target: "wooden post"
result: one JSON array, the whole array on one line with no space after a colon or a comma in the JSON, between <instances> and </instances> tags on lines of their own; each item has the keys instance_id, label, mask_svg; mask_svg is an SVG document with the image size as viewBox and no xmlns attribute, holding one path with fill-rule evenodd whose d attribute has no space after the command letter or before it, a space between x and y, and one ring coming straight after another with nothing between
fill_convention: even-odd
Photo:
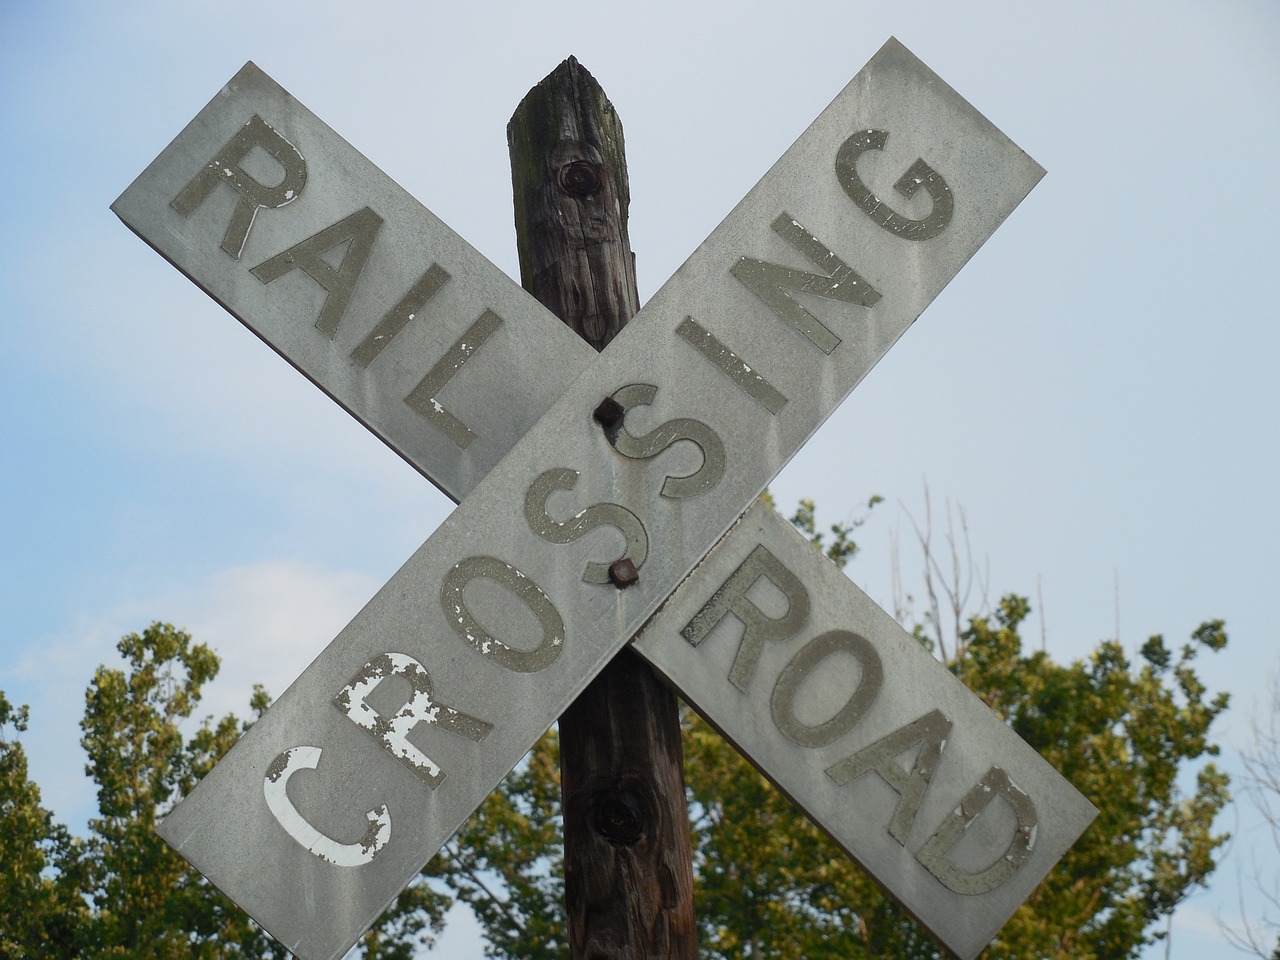
<instances>
[{"instance_id":1,"label":"wooden post","mask_svg":"<svg viewBox=\"0 0 1280 960\"><path fill-rule=\"evenodd\" d=\"M571 960L646 960L658 957L697 960L690 836L682 772L682 755L677 698L631 649L624 649L562 716L559 723L565 850L565 890ZM634 263L627 232L629 190L621 123L598 83L572 56L526 95L508 125L522 285L594 347L601 351L638 309Z\"/></svg>"}]
</instances>

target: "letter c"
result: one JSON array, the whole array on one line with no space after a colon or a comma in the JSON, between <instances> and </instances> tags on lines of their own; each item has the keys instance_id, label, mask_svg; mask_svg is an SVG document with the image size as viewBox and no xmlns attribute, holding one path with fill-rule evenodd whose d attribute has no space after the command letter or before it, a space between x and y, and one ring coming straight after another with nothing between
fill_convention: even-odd
<instances>
[{"instance_id":1,"label":"letter c","mask_svg":"<svg viewBox=\"0 0 1280 960\"><path fill-rule=\"evenodd\" d=\"M278 755L267 770L263 785L264 795L273 816L292 838L311 853L330 863L340 866L358 866L369 863L386 847L391 835L391 816L385 804L366 813L369 827L364 837L355 843L342 843L322 833L303 817L288 798L286 790L290 777L300 769L316 769L323 749L313 746L295 746Z\"/></svg>"}]
</instances>

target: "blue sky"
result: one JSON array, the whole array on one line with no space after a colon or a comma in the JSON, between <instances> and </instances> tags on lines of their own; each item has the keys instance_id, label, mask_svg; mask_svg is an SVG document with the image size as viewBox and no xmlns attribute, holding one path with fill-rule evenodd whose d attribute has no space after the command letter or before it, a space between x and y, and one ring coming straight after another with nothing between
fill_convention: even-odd
<instances>
[{"instance_id":1,"label":"blue sky","mask_svg":"<svg viewBox=\"0 0 1280 960\"><path fill-rule=\"evenodd\" d=\"M186 627L221 653L225 668L205 704L210 712L243 711L254 680L279 693L449 512L448 501L117 222L107 207L247 59L258 64L507 273L517 274L504 125L525 91L572 53L599 78L625 122L632 191L631 232L643 298L650 296L890 35L895 35L1047 169L1045 179L773 485L782 506L812 495L828 522L856 515L873 492L887 497L860 533L865 550L850 572L885 607L893 604L891 539L898 530L903 584L918 589L910 516L922 517L927 484L937 521L948 504L962 506L991 598L1010 590L1030 595L1049 650L1069 660L1115 634L1133 651L1153 632L1179 642L1203 619L1225 617L1232 643L1201 668L1211 688L1231 691L1234 706L1218 732L1231 770L1280 663L1270 606L1278 573L1277 418L1280 184L1272 170L1280 142L1280 7L1273 2L1157 3L811 3L799 9L757 2L579 6L565 3L347 4L26 3L0 1L0 116L7 188L0 200L0 398L4 412L1 690L33 709L27 745L47 803L68 823L83 823L94 803L77 742L84 687L120 635L160 618ZM1223 823L1241 836L1210 889L1179 909L1170 957L1228 956L1214 918L1235 919L1236 876L1258 834L1243 806ZM472 931L460 921L440 955L480 956Z\"/></svg>"}]
</instances>

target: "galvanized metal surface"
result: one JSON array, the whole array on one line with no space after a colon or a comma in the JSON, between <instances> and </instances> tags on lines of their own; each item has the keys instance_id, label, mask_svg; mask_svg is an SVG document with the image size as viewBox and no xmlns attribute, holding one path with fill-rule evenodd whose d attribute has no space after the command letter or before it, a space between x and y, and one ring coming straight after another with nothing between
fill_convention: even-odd
<instances>
[{"instance_id":1,"label":"galvanized metal surface","mask_svg":"<svg viewBox=\"0 0 1280 960\"><path fill-rule=\"evenodd\" d=\"M1096 809L913 638L776 513L756 503L645 627L633 645L714 725L958 957L968 960L980 952L1096 815Z\"/></svg>"},{"instance_id":2,"label":"galvanized metal surface","mask_svg":"<svg viewBox=\"0 0 1280 960\"><path fill-rule=\"evenodd\" d=\"M111 207L128 226L446 493L458 501L494 466L595 356L595 352L521 288L251 62L217 95Z\"/></svg>"},{"instance_id":3,"label":"galvanized metal surface","mask_svg":"<svg viewBox=\"0 0 1280 960\"><path fill-rule=\"evenodd\" d=\"M162 836L304 959L339 956L504 776L589 679L638 628L1038 180L1042 170L896 42L890 41L623 332L163 824ZM624 512L642 527L646 549L636 582L623 590L598 575L641 541ZM847 144L870 129L888 132L881 150L864 149L854 164L864 191L851 193ZM611 394L628 410L624 422L606 427L592 413ZM886 196L899 219L868 216L867 190ZM929 188L908 199L891 193L905 169ZM318 273L315 247L296 252ZM166 187L176 197L186 186L177 175ZM228 142L226 130L209 139L215 151ZM795 310L768 292L782 286Z\"/></svg>"}]
</instances>

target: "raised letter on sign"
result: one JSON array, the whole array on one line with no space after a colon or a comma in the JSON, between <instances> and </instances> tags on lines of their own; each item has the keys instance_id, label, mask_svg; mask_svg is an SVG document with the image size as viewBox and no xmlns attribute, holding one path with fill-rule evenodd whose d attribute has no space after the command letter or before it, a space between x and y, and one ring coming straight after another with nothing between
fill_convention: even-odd
<instances>
[{"instance_id":1,"label":"raised letter on sign","mask_svg":"<svg viewBox=\"0 0 1280 960\"><path fill-rule=\"evenodd\" d=\"M827 355L841 342L836 335L787 293L788 289L821 297L869 307L881 299L881 294L842 260L784 211L771 225L772 229L817 265L825 273L818 275L746 257L741 258L731 269L732 274L755 293L781 318L791 325Z\"/></svg>"},{"instance_id":2,"label":"raised letter on sign","mask_svg":"<svg viewBox=\"0 0 1280 960\"><path fill-rule=\"evenodd\" d=\"M351 358L365 369L410 321L414 320L416 315L450 278L449 273L436 264L432 264L393 308L389 310L352 353Z\"/></svg>"},{"instance_id":3,"label":"raised letter on sign","mask_svg":"<svg viewBox=\"0 0 1280 960\"><path fill-rule=\"evenodd\" d=\"M1011 781L1006 772L998 766L993 766L917 853L917 858L940 882L957 893L971 895L987 893L1007 881L1017 870L1034 846L1037 829L1037 813L1031 798ZM972 874L957 869L948 858L948 854L972 824L998 795L1013 809L1018 825L1007 849L988 868Z\"/></svg>"},{"instance_id":4,"label":"raised letter on sign","mask_svg":"<svg viewBox=\"0 0 1280 960\"><path fill-rule=\"evenodd\" d=\"M476 742L482 741L492 729L492 724L442 704L434 698L431 678L421 663L407 654L391 652L378 655L368 662L334 698L335 706L369 734L429 786L434 789L446 778L446 772L407 738L418 724L434 725ZM376 688L391 675L401 675L410 685L413 693L407 703L390 717L379 714L367 701Z\"/></svg>"},{"instance_id":5,"label":"raised letter on sign","mask_svg":"<svg viewBox=\"0 0 1280 960\"><path fill-rule=\"evenodd\" d=\"M529 487L525 500L525 516L531 527L538 536L550 543L565 544L577 541L599 526L613 526L626 537L626 546L622 557L630 558L638 570L647 557L648 541L644 526L633 512L615 503L596 503L563 522L553 520L546 512L546 502L554 492L574 489L580 473L568 468L554 468L540 474ZM582 576L586 583L609 584L609 563L589 560Z\"/></svg>"},{"instance_id":6,"label":"raised letter on sign","mask_svg":"<svg viewBox=\"0 0 1280 960\"><path fill-rule=\"evenodd\" d=\"M896 192L909 200L923 185L934 203L930 212L924 219L915 220L899 215L881 201L862 181L856 169L857 159L868 150L882 150L888 138L888 133L880 130L863 130L849 137L838 150L835 165L837 178L848 196L880 226L901 238L914 241L928 240L940 234L949 224L954 211L954 198L945 180L920 157L894 185Z\"/></svg>"},{"instance_id":7,"label":"raised letter on sign","mask_svg":"<svg viewBox=\"0 0 1280 960\"><path fill-rule=\"evenodd\" d=\"M679 336L695 349L717 369L726 375L735 385L767 410L771 415L776 415L787 402L786 397L714 335L709 332L690 316L681 322L676 331Z\"/></svg>"},{"instance_id":8,"label":"raised letter on sign","mask_svg":"<svg viewBox=\"0 0 1280 960\"><path fill-rule=\"evenodd\" d=\"M799 631L807 620L810 608L809 594L796 576L763 546L759 544L680 632L692 646L698 646L726 615L733 614L745 627L729 678L735 687L746 693L753 677L765 641L786 639ZM787 612L781 617L773 619L764 613L745 595L761 576L766 578L786 596L788 603Z\"/></svg>"},{"instance_id":9,"label":"raised letter on sign","mask_svg":"<svg viewBox=\"0 0 1280 960\"><path fill-rule=\"evenodd\" d=\"M667 476L661 489L661 495L673 499L691 498L712 489L723 476L726 462L723 443L718 435L706 424L692 418L678 418L665 422L640 438L626 432L624 421L608 432L609 441L618 452L631 459L651 459L679 441L688 440L698 446L704 461L697 471L685 476ZM658 388L649 384L628 384L611 395L626 410L651 404Z\"/></svg>"},{"instance_id":10,"label":"raised letter on sign","mask_svg":"<svg viewBox=\"0 0 1280 960\"><path fill-rule=\"evenodd\" d=\"M772 717L781 732L793 742L805 747L822 747L837 740L858 723L877 697L883 682L883 667L880 657L869 641L852 631L832 630L813 639L794 655L780 674L773 692L771 704ZM804 680L829 657L842 652L852 655L860 663L861 675L857 688L840 710L824 722L813 725L804 724L795 716L794 705L795 697Z\"/></svg>"},{"instance_id":11,"label":"raised letter on sign","mask_svg":"<svg viewBox=\"0 0 1280 960\"><path fill-rule=\"evenodd\" d=\"M826 773L838 784L843 785L873 770L901 796L889 827L890 836L905 846L920 805L941 757L952 722L937 709L900 728L827 769ZM918 744L922 744L910 771L904 769L899 757Z\"/></svg>"},{"instance_id":12,"label":"raised letter on sign","mask_svg":"<svg viewBox=\"0 0 1280 960\"><path fill-rule=\"evenodd\" d=\"M306 181L306 163L300 152L261 118L255 114L183 189L169 205L185 218L189 218L221 183L232 187L240 198L223 238L220 248L239 261L258 208L281 208L298 197ZM278 184L269 187L244 171L240 165L255 147L261 148L278 162L283 170L283 177Z\"/></svg>"},{"instance_id":13,"label":"raised letter on sign","mask_svg":"<svg viewBox=\"0 0 1280 960\"><path fill-rule=\"evenodd\" d=\"M296 269L301 269L328 292L315 325L328 339L333 339L383 223L382 218L368 207L364 208L252 268L250 272L263 283L269 283ZM325 253L349 243L337 269L324 259Z\"/></svg>"},{"instance_id":14,"label":"raised letter on sign","mask_svg":"<svg viewBox=\"0 0 1280 960\"><path fill-rule=\"evenodd\" d=\"M442 585L440 600L444 613L454 631L485 657L510 670L528 673L542 670L558 659L565 640L565 628L562 617L545 593L531 580L512 566L492 557L474 555L458 563L447 574ZM488 579L502 586L528 606L541 627L542 637L537 647L529 650L514 648L492 636L479 622L466 605L464 594L466 586L477 578Z\"/></svg>"},{"instance_id":15,"label":"raised letter on sign","mask_svg":"<svg viewBox=\"0 0 1280 960\"><path fill-rule=\"evenodd\" d=\"M371 862L387 845L391 832L391 816L385 804L367 812L368 828L364 837L353 843L342 843L320 832L294 807L287 795L287 785L291 776L300 769L316 769L323 749L313 746L297 746L287 750L277 756L266 772L263 785L265 799L274 818L293 839L314 855L330 863L340 866L359 866Z\"/></svg>"},{"instance_id":16,"label":"raised letter on sign","mask_svg":"<svg viewBox=\"0 0 1280 960\"><path fill-rule=\"evenodd\" d=\"M440 430L461 449L467 449L477 435L439 402L438 395L466 362L489 338L503 322L502 318L491 310L486 310L462 335L405 398L405 402Z\"/></svg>"}]
</instances>

